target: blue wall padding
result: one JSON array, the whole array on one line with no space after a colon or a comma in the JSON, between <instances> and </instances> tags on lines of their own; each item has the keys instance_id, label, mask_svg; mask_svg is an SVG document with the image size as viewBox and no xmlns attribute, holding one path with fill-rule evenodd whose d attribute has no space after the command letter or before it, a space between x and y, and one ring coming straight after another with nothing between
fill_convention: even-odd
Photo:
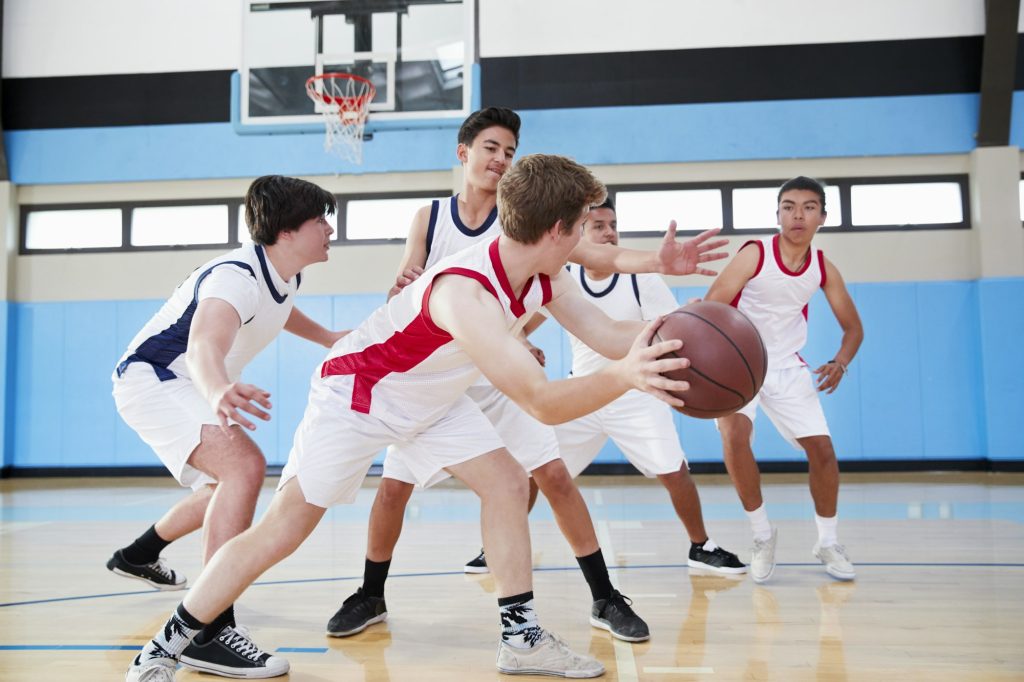
<instances>
[{"instance_id":1,"label":"blue wall padding","mask_svg":"<svg viewBox=\"0 0 1024 682\"><path fill-rule=\"evenodd\" d=\"M821 398L841 460L936 459L1022 460L1024 449L1018 426L1024 411L1024 373L1017 348L1024 335L1024 278L967 281L854 284L849 287L865 324L866 340L837 393ZM11 329L6 430L5 464L17 467L65 467L156 465L156 457L117 416L110 393L110 371L132 337L159 305L160 301L104 301L94 302L8 303L6 323ZM326 350L285 333L250 365L242 379L272 392L273 421L260 424L254 437L272 464L283 464L305 405L311 373L325 355ZM385 300L382 294L301 297L299 307L322 324L339 329L355 326ZM823 296L819 293L810 304L810 337L803 356L813 368L833 357L842 335ZM714 423L677 416L676 422L690 462L721 461L721 449ZM531 340L546 351L548 377L566 377L572 362L565 334L553 321L537 330ZM756 421L755 452L763 462L802 459L761 414ZM625 461L617 448L610 443L599 453L598 462ZM702 286L675 289L679 301L704 294Z\"/></svg>"}]
</instances>

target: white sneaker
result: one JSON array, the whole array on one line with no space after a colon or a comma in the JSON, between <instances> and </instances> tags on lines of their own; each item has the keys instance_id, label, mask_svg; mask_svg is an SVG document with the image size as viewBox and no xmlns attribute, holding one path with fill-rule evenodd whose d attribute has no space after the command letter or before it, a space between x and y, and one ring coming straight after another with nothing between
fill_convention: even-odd
<instances>
[{"instance_id":1,"label":"white sneaker","mask_svg":"<svg viewBox=\"0 0 1024 682\"><path fill-rule=\"evenodd\" d=\"M827 573L835 579L845 581L851 581L855 579L856 575L854 566L847 555L844 546L837 544L824 547L816 545L813 550L814 556L820 560L824 565Z\"/></svg>"},{"instance_id":2,"label":"white sneaker","mask_svg":"<svg viewBox=\"0 0 1024 682\"><path fill-rule=\"evenodd\" d=\"M778 533L777 527L773 527L770 537L766 540L759 540L755 539L750 562L750 572L753 579L756 583L763 583L770 579L775 569L775 551Z\"/></svg>"},{"instance_id":3,"label":"white sneaker","mask_svg":"<svg viewBox=\"0 0 1024 682\"><path fill-rule=\"evenodd\" d=\"M178 663L172 659L161 658L148 661L144 664L138 665L133 664L128 670L125 678L126 682L174 682L175 672Z\"/></svg>"},{"instance_id":4,"label":"white sneaker","mask_svg":"<svg viewBox=\"0 0 1024 682\"><path fill-rule=\"evenodd\" d=\"M507 674L529 674L559 676L569 678L593 678L604 674L605 670L604 666L594 658L572 652L564 640L546 630L540 640L532 647L528 649L515 648L502 641L499 645L496 665L500 672Z\"/></svg>"}]
</instances>

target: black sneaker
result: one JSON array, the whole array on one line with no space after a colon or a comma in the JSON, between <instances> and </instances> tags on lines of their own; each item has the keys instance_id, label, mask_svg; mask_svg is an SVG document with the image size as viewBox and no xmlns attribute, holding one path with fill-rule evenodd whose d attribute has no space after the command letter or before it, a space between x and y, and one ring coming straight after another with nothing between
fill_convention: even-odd
<instances>
[{"instance_id":1,"label":"black sneaker","mask_svg":"<svg viewBox=\"0 0 1024 682\"><path fill-rule=\"evenodd\" d=\"M482 548L480 554L475 558L465 564L464 569L464 573L477 574L485 574L489 572L484 551Z\"/></svg>"},{"instance_id":2,"label":"black sneaker","mask_svg":"<svg viewBox=\"0 0 1024 682\"><path fill-rule=\"evenodd\" d=\"M289 664L287 660L262 651L251 639L247 630L243 627L227 625L223 628L216 638L202 645L192 642L183 652L179 661L184 667L197 671L233 678L258 679L274 677L286 674L289 670Z\"/></svg>"},{"instance_id":3,"label":"black sneaker","mask_svg":"<svg viewBox=\"0 0 1024 682\"><path fill-rule=\"evenodd\" d=\"M326 634L333 637L345 637L354 635L366 629L369 625L385 621L387 617L386 603L383 597L376 597L365 594L361 586L357 592L347 598L328 624Z\"/></svg>"},{"instance_id":4,"label":"black sneaker","mask_svg":"<svg viewBox=\"0 0 1024 682\"><path fill-rule=\"evenodd\" d=\"M613 590L611 596L607 599L598 600L593 603L590 621L592 626L608 630L615 637L625 641L634 642L647 641L650 637L648 625L631 608L631 600L621 594L617 590Z\"/></svg>"},{"instance_id":5,"label":"black sneaker","mask_svg":"<svg viewBox=\"0 0 1024 682\"><path fill-rule=\"evenodd\" d=\"M703 569L723 574L743 574L747 572L747 566L740 561L736 555L716 545L710 538L703 545L691 544L687 563L689 567Z\"/></svg>"},{"instance_id":6,"label":"black sneaker","mask_svg":"<svg viewBox=\"0 0 1024 682\"><path fill-rule=\"evenodd\" d=\"M117 550L106 565L107 569L118 575L139 580L159 590L168 591L180 590L186 588L187 578L168 568L163 559L159 558L156 562L142 565L132 564L125 560L121 549Z\"/></svg>"}]
</instances>

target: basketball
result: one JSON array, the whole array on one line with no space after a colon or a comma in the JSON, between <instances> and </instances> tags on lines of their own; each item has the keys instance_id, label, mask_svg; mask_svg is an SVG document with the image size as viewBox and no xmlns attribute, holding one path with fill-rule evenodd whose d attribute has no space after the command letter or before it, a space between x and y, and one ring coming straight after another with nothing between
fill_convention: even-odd
<instances>
[{"instance_id":1,"label":"basketball","mask_svg":"<svg viewBox=\"0 0 1024 682\"><path fill-rule=\"evenodd\" d=\"M685 406L675 409L689 416L706 419L722 417L733 413L749 403L761 388L766 374L767 360L766 350L759 333L751 321L734 307L716 302L701 301L689 304L669 314L654 336L654 342L676 339L684 341L684 347L670 355L688 358L691 363L690 367L664 374L667 378L689 382L690 390L672 394L686 402Z\"/></svg>"}]
</instances>

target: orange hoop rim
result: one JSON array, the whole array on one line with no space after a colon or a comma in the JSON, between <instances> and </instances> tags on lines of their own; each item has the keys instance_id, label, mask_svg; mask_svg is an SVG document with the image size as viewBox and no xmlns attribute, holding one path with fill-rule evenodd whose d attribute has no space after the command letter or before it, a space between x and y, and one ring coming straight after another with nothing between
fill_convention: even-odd
<instances>
[{"instance_id":1,"label":"orange hoop rim","mask_svg":"<svg viewBox=\"0 0 1024 682\"><path fill-rule=\"evenodd\" d=\"M376 96L376 89L372 82L365 78L353 74L342 72L327 72L322 74L309 77L306 82L306 90L311 98L323 104L334 105L341 105L344 109L363 108ZM333 80L347 80L362 84L367 88L364 94L352 97L338 97L317 91L316 86L317 82L327 82Z\"/></svg>"}]
</instances>

